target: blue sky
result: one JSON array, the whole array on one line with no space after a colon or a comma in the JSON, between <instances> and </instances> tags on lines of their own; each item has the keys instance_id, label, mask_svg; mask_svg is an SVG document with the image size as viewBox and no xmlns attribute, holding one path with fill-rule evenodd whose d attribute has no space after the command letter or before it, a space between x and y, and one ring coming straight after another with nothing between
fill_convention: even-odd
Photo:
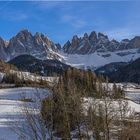
<instances>
[{"instance_id":1,"label":"blue sky","mask_svg":"<svg viewBox=\"0 0 140 140\"><path fill-rule=\"evenodd\" d=\"M106 1L101 2L91 1L74 2L70 1L61 2L57 1L47 2L36 1L16 2L6 1L4 2L0 2L0 36L8 40L20 30L26 28L34 34L36 32L41 32L45 34L55 42L58 42L62 44L67 41L71 39L73 35L78 34L76 35L82 36L85 32L89 33L93 31L101 32L107 34L111 39L114 38L120 40L126 38L131 38L136 35L140 35L140 2L136 1L135 2L131 1L112 1L104 2Z\"/></svg>"}]
</instances>

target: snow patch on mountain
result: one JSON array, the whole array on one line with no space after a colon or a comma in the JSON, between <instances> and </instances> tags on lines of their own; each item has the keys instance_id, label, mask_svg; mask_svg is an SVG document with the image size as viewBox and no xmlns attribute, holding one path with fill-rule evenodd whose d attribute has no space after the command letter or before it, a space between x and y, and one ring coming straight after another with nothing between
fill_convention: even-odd
<instances>
[{"instance_id":1,"label":"snow patch on mountain","mask_svg":"<svg viewBox=\"0 0 140 140\"><path fill-rule=\"evenodd\" d=\"M95 69L107 64L114 62L129 62L136 59L140 57L140 53L138 53L138 49L133 49L129 50L129 52L131 52L132 53L128 53L128 51L128 50L119 51L111 52L107 51L109 52L97 52L97 51L91 54L83 54L85 55L77 54L70 54L62 53L61 51L61 57L62 55L64 60L63 62L72 66L79 68L85 68L83 69L91 68ZM127 53L127 54L121 56L117 54L119 53Z\"/></svg>"}]
</instances>

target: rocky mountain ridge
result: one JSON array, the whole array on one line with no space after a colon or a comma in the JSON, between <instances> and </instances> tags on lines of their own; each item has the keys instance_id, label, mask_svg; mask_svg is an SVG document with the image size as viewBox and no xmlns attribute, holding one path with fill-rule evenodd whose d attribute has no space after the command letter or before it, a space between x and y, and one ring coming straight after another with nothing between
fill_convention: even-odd
<instances>
[{"instance_id":1,"label":"rocky mountain ridge","mask_svg":"<svg viewBox=\"0 0 140 140\"><path fill-rule=\"evenodd\" d=\"M7 44L1 37L0 40L0 49L1 53L0 55L0 59L8 61L6 60L8 60L12 59L17 56L25 54L31 55L37 57L35 58L44 59L61 59L57 53L58 51L58 46L53 43L48 37L40 33L35 33L37 34L33 35L27 30L21 30L17 35L11 38Z\"/></svg>"},{"instance_id":2,"label":"rocky mountain ridge","mask_svg":"<svg viewBox=\"0 0 140 140\"><path fill-rule=\"evenodd\" d=\"M121 41L120 42L114 39L110 40L107 35L105 35L101 33L97 33L94 31L89 34L89 36L86 32L83 37L78 37L77 35L73 36L72 40L65 43L63 49L64 47L64 52L70 54L91 54L95 52L112 52L120 50L124 50L137 48L140 49L140 36L137 36L130 40L128 39L124 39Z\"/></svg>"}]
</instances>

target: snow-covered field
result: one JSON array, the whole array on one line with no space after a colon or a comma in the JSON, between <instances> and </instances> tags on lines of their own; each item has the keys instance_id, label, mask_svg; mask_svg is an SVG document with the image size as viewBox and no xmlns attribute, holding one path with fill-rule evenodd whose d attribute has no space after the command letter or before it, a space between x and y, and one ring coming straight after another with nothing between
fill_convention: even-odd
<instances>
[{"instance_id":1,"label":"snow-covered field","mask_svg":"<svg viewBox=\"0 0 140 140\"><path fill-rule=\"evenodd\" d=\"M48 95L49 93L50 92L46 89L38 89L29 87L25 87L23 88L14 88L4 89L0 89L0 140L18 140L18 136L14 133L11 123L11 122L15 123L15 121L23 121L23 117L22 119L23 114L21 110L22 105L25 104L25 103L20 100L24 97L29 98L33 98L31 99L35 100L39 98L43 98L43 97Z\"/></svg>"},{"instance_id":2,"label":"snow-covered field","mask_svg":"<svg viewBox=\"0 0 140 140\"><path fill-rule=\"evenodd\" d=\"M9 100L5 100L1 99L0 102L0 140L17 140L18 138L18 137L14 132L12 129L11 122L15 123L13 122L18 119L18 120L22 119L19 117L23 114L18 113L20 112L20 108L17 106L19 106L23 103L21 101Z\"/></svg>"},{"instance_id":3,"label":"snow-covered field","mask_svg":"<svg viewBox=\"0 0 140 140\"><path fill-rule=\"evenodd\" d=\"M108 100L106 98L106 101L101 99L95 99L88 97L90 98L84 98L84 102L83 106L84 104L85 113L86 113L89 107L93 105L104 104L106 103L104 102L108 102L107 105L109 108L110 106L110 109L114 110L118 108L119 108L120 103L118 99L118 101L116 100L112 100L114 101ZM132 111L136 112L140 112L140 104L138 104L132 101L133 100L129 100L127 101L128 105L128 108ZM123 100L122 103L125 104L125 100Z\"/></svg>"},{"instance_id":4,"label":"snow-covered field","mask_svg":"<svg viewBox=\"0 0 140 140\"><path fill-rule=\"evenodd\" d=\"M131 100L135 101L136 103L140 104L140 89L136 89L130 88L131 89L127 89L126 92L126 97Z\"/></svg>"},{"instance_id":5,"label":"snow-covered field","mask_svg":"<svg viewBox=\"0 0 140 140\"><path fill-rule=\"evenodd\" d=\"M139 104L140 104L140 85L132 83L116 83L116 86L122 88L123 89L125 93L125 97L128 99L129 99ZM102 84L104 87L108 87L108 90L112 90L113 89L113 85L115 84L111 83L107 83L109 84L104 83Z\"/></svg>"},{"instance_id":6,"label":"snow-covered field","mask_svg":"<svg viewBox=\"0 0 140 140\"><path fill-rule=\"evenodd\" d=\"M27 97L25 98L31 99L35 101L40 98L43 98L50 94L50 92L46 89L41 89L29 87L24 87L20 88L16 88L0 89L0 140L18 140L18 138L16 134L12 131L11 126L11 122L15 122L16 120L20 121L24 121L22 117L23 114L21 110L21 106L26 103L22 101L22 98ZM131 84L129 84L129 87L125 88L127 98L131 99L132 100L128 100L128 103L131 108L137 112L140 112L140 104L138 104L136 103L136 99L140 99L140 89L136 88L135 85ZM111 89L113 84L110 83L109 85ZM123 87L123 84L118 84L118 85ZM134 100L135 102L132 101Z\"/></svg>"},{"instance_id":7,"label":"snow-covered field","mask_svg":"<svg viewBox=\"0 0 140 140\"><path fill-rule=\"evenodd\" d=\"M0 89L0 99L16 100L19 100L23 98L24 97L29 98L33 100L37 98L41 98L46 97L46 93L47 95L49 91L47 89L43 89L28 87L23 87L19 88L12 88L4 89Z\"/></svg>"}]
</instances>

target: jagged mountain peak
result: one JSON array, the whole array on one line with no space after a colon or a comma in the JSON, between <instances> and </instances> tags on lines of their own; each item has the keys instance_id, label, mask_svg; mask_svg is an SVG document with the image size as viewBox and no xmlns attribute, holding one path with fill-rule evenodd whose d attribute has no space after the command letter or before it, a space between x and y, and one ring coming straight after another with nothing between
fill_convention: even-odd
<instances>
[{"instance_id":1,"label":"jagged mountain peak","mask_svg":"<svg viewBox=\"0 0 140 140\"><path fill-rule=\"evenodd\" d=\"M32 36L32 33L30 32L28 31L30 30L24 29L22 30L17 33L15 37L23 37Z\"/></svg>"},{"instance_id":2,"label":"jagged mountain peak","mask_svg":"<svg viewBox=\"0 0 140 140\"><path fill-rule=\"evenodd\" d=\"M131 49L136 48L140 48L140 36L137 36L130 40L129 39L125 39L121 41L120 42L114 39L110 40L108 36L100 32L98 32L92 31L89 35L86 33L82 36L84 37L79 38L75 35L72 40L71 42L66 42L66 44L64 44L64 52L70 54L86 54L93 53L97 51L98 52L112 52L120 50Z\"/></svg>"},{"instance_id":3,"label":"jagged mountain peak","mask_svg":"<svg viewBox=\"0 0 140 140\"><path fill-rule=\"evenodd\" d=\"M50 41L50 42L52 41L48 38L49 37L40 32L36 32L34 35L27 29L23 29L17 33L13 38L20 39L24 39L24 40L29 38L30 39L34 39L32 38L36 39L39 38ZM11 39L12 39L12 38L11 37Z\"/></svg>"},{"instance_id":4,"label":"jagged mountain peak","mask_svg":"<svg viewBox=\"0 0 140 140\"><path fill-rule=\"evenodd\" d=\"M36 38L41 38L46 40L52 42L47 35L44 34L39 32L36 32L34 36Z\"/></svg>"},{"instance_id":5,"label":"jagged mountain peak","mask_svg":"<svg viewBox=\"0 0 140 140\"><path fill-rule=\"evenodd\" d=\"M105 47L107 45L109 41L108 36L101 33L98 33L98 34L94 31L93 30L90 34L84 33L83 37L79 38L78 37L76 34L74 37L73 37L71 42L66 42L66 44L64 44L64 51L65 53L69 53L73 54L71 53L83 54L92 53L96 51L94 50L101 49L104 45L105 43Z\"/></svg>"},{"instance_id":6,"label":"jagged mountain peak","mask_svg":"<svg viewBox=\"0 0 140 140\"><path fill-rule=\"evenodd\" d=\"M19 34L20 32L25 33L29 33L31 32L27 29L25 28L21 30L20 29Z\"/></svg>"},{"instance_id":7,"label":"jagged mountain peak","mask_svg":"<svg viewBox=\"0 0 140 140\"><path fill-rule=\"evenodd\" d=\"M28 41L32 40L33 36L32 33L27 30L23 30L19 32L18 31L17 35L12 38L11 38L10 42L14 41L13 40L17 41L18 40L22 42L22 43L26 42L30 42Z\"/></svg>"},{"instance_id":8,"label":"jagged mountain peak","mask_svg":"<svg viewBox=\"0 0 140 140\"><path fill-rule=\"evenodd\" d=\"M84 33L84 35L83 39L87 40L89 37L87 33Z\"/></svg>"},{"instance_id":9,"label":"jagged mountain peak","mask_svg":"<svg viewBox=\"0 0 140 140\"><path fill-rule=\"evenodd\" d=\"M63 51L65 52L69 51L68 50L71 46L71 42L69 40L64 44L63 49Z\"/></svg>"},{"instance_id":10,"label":"jagged mountain peak","mask_svg":"<svg viewBox=\"0 0 140 140\"><path fill-rule=\"evenodd\" d=\"M79 40L79 37L76 35L74 35L72 39L72 41Z\"/></svg>"},{"instance_id":11,"label":"jagged mountain peak","mask_svg":"<svg viewBox=\"0 0 140 140\"><path fill-rule=\"evenodd\" d=\"M71 44L70 40L69 40L65 43L67 44Z\"/></svg>"},{"instance_id":12,"label":"jagged mountain peak","mask_svg":"<svg viewBox=\"0 0 140 140\"><path fill-rule=\"evenodd\" d=\"M27 55L31 55L37 58L42 59L61 59L59 55L57 53L58 49L57 47L48 37L41 33L36 32L34 36L29 30L25 29L24 29L20 31L15 35L15 36L10 39L8 43L6 42L1 38L0 41L0 47L5 47L1 49L3 50L3 51L1 55L0 54L0 59L8 61L6 60L8 60L12 59L17 56L27 54Z\"/></svg>"},{"instance_id":13,"label":"jagged mountain peak","mask_svg":"<svg viewBox=\"0 0 140 140\"><path fill-rule=\"evenodd\" d=\"M92 31L89 36L89 40L96 41L97 39L97 33L94 31Z\"/></svg>"}]
</instances>

